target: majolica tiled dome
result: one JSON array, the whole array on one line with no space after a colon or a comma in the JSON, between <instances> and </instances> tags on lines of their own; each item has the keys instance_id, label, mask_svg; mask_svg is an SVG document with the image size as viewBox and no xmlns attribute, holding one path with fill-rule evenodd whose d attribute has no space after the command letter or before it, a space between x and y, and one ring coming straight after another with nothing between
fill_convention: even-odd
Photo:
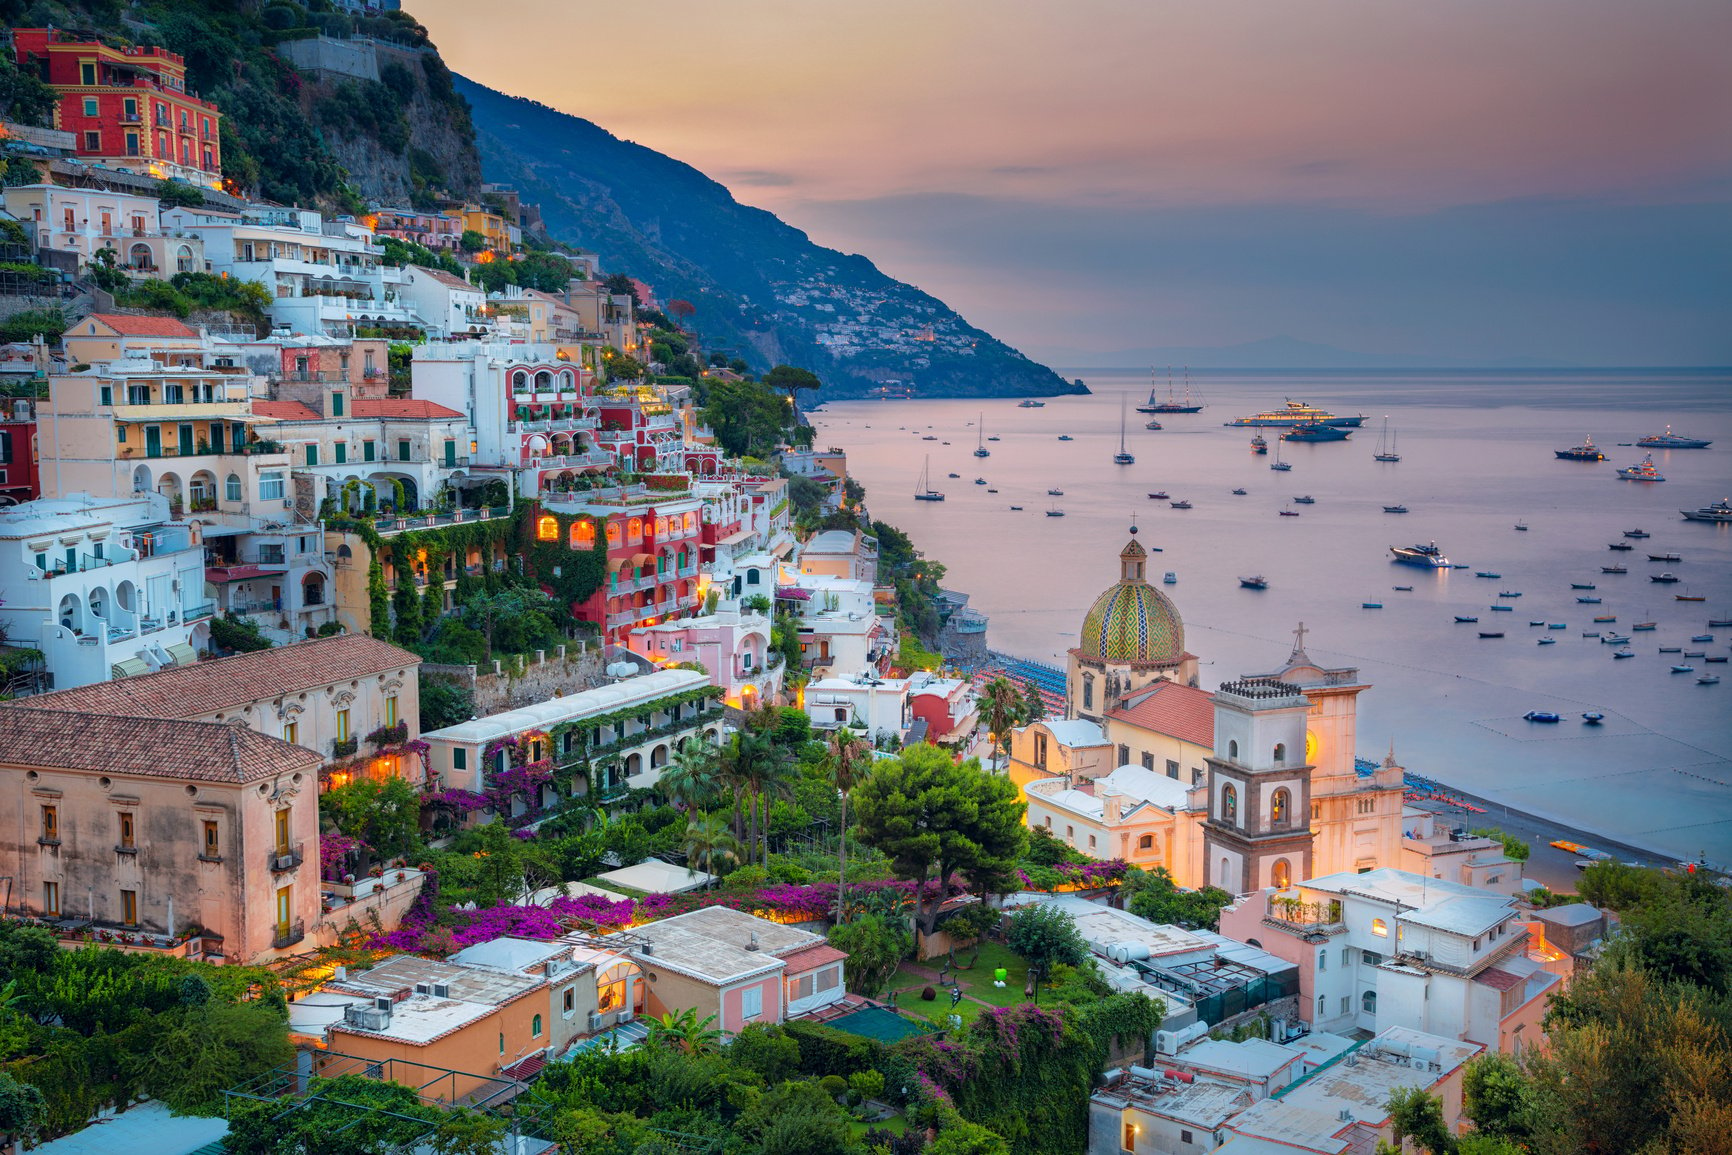
<instances>
[{"instance_id":1,"label":"majolica tiled dome","mask_svg":"<svg viewBox=\"0 0 1732 1155\"><path fill-rule=\"evenodd\" d=\"M1182 620L1173 602L1145 580L1146 553L1134 538L1121 553L1121 581L1101 594L1086 615L1080 632L1079 655L1109 662L1167 665L1179 663L1185 652Z\"/></svg>"}]
</instances>

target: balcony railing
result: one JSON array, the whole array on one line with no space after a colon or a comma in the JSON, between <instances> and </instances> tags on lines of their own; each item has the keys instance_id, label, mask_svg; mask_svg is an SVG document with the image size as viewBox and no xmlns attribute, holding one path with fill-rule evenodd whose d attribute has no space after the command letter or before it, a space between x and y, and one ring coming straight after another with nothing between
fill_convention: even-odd
<instances>
[{"instance_id":1,"label":"balcony railing","mask_svg":"<svg viewBox=\"0 0 1732 1155\"><path fill-rule=\"evenodd\" d=\"M267 854L269 870L274 873L284 873L298 868L304 861L304 844L297 843L291 847L280 847L271 849Z\"/></svg>"},{"instance_id":2,"label":"balcony railing","mask_svg":"<svg viewBox=\"0 0 1732 1155\"><path fill-rule=\"evenodd\" d=\"M346 758L354 756L358 749L358 738L351 737L344 739L332 739L332 758Z\"/></svg>"},{"instance_id":3,"label":"balcony railing","mask_svg":"<svg viewBox=\"0 0 1732 1155\"><path fill-rule=\"evenodd\" d=\"M183 621L190 622L213 616L215 609L215 603L206 601L183 609Z\"/></svg>"},{"instance_id":4,"label":"balcony railing","mask_svg":"<svg viewBox=\"0 0 1732 1155\"><path fill-rule=\"evenodd\" d=\"M1341 926L1342 908L1338 899L1325 902L1307 902L1299 899L1274 896L1269 899L1264 918L1266 922L1301 931L1326 931Z\"/></svg>"},{"instance_id":5,"label":"balcony railing","mask_svg":"<svg viewBox=\"0 0 1732 1155\"><path fill-rule=\"evenodd\" d=\"M271 945L273 949L283 949L294 945L302 941L305 937L305 929L304 920L298 919L292 922L276 924L275 932L272 939Z\"/></svg>"}]
</instances>

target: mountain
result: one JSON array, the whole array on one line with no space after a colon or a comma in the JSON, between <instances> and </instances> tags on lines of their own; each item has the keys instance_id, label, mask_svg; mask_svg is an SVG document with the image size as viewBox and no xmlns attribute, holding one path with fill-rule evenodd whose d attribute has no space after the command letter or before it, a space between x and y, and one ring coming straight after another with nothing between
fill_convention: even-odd
<instances>
[{"instance_id":1,"label":"mountain","mask_svg":"<svg viewBox=\"0 0 1732 1155\"><path fill-rule=\"evenodd\" d=\"M1501 359L1493 366L1481 361L1417 355L1402 355L1360 352L1283 336L1222 346L1143 347L1103 352L1077 349L1046 349L1049 359L1068 368L1123 368L1145 366L1183 366L1214 369L1447 369L1470 368L1573 368L1569 362L1523 357Z\"/></svg>"},{"instance_id":2,"label":"mountain","mask_svg":"<svg viewBox=\"0 0 1732 1155\"><path fill-rule=\"evenodd\" d=\"M538 202L550 237L598 254L604 269L628 273L652 286L662 301L688 300L697 310L686 322L702 335L706 349L731 352L762 368L782 362L810 368L826 382L820 400L881 394L932 397L1049 395L1083 390L967 322L943 302L878 270L867 258L822 247L771 213L738 203L724 186L682 162L612 135L592 122L456 77L457 91L467 99L487 180L516 187L525 201Z\"/></svg>"}]
</instances>

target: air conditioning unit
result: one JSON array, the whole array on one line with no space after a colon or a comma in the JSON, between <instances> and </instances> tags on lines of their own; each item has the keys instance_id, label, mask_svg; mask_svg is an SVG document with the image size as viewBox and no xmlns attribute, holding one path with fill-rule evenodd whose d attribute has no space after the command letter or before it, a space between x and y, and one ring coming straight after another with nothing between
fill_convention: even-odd
<instances>
[{"instance_id":1,"label":"air conditioning unit","mask_svg":"<svg viewBox=\"0 0 1732 1155\"><path fill-rule=\"evenodd\" d=\"M291 869L296 865L293 855L278 855L275 861L277 871L285 871Z\"/></svg>"},{"instance_id":2,"label":"air conditioning unit","mask_svg":"<svg viewBox=\"0 0 1732 1155\"><path fill-rule=\"evenodd\" d=\"M429 985L425 983L416 983L414 989L416 994L421 995L426 995L432 993Z\"/></svg>"},{"instance_id":3,"label":"air conditioning unit","mask_svg":"<svg viewBox=\"0 0 1732 1155\"><path fill-rule=\"evenodd\" d=\"M627 1009L620 1012L618 1018L619 1023L628 1023L633 1021L635 1016L633 1011Z\"/></svg>"},{"instance_id":4,"label":"air conditioning unit","mask_svg":"<svg viewBox=\"0 0 1732 1155\"><path fill-rule=\"evenodd\" d=\"M603 1017L599 1012L590 1012L588 1016L588 1030L592 1033L598 1032L602 1029Z\"/></svg>"},{"instance_id":5,"label":"air conditioning unit","mask_svg":"<svg viewBox=\"0 0 1732 1155\"><path fill-rule=\"evenodd\" d=\"M448 984L444 983L433 983L431 986L431 993L434 997L441 998L448 998L450 995L450 988Z\"/></svg>"},{"instance_id":6,"label":"air conditioning unit","mask_svg":"<svg viewBox=\"0 0 1732 1155\"><path fill-rule=\"evenodd\" d=\"M391 1011L394 1004L394 999L390 996L377 996L374 1001L376 1009L388 1013Z\"/></svg>"}]
</instances>

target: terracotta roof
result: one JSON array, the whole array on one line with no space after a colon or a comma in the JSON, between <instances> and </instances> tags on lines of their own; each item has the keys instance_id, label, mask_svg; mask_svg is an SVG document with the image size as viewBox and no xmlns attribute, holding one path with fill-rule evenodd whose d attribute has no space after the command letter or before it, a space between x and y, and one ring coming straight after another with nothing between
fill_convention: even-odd
<instances>
[{"instance_id":1,"label":"terracotta roof","mask_svg":"<svg viewBox=\"0 0 1732 1155\"><path fill-rule=\"evenodd\" d=\"M847 953L827 944L821 943L794 951L782 957L789 975L800 973L834 962L844 961L849 957Z\"/></svg>"},{"instance_id":2,"label":"terracotta roof","mask_svg":"<svg viewBox=\"0 0 1732 1155\"><path fill-rule=\"evenodd\" d=\"M456 288L472 292L484 292L481 288L469 282L463 278L440 270L422 266L409 266L415 271L451 288Z\"/></svg>"},{"instance_id":3,"label":"terracotta roof","mask_svg":"<svg viewBox=\"0 0 1732 1155\"><path fill-rule=\"evenodd\" d=\"M98 314L90 314L86 319L98 321L112 329L120 336L150 336L196 338L198 334L178 319L170 317L121 314Z\"/></svg>"},{"instance_id":4,"label":"terracotta roof","mask_svg":"<svg viewBox=\"0 0 1732 1155\"><path fill-rule=\"evenodd\" d=\"M49 698L41 695L0 710L0 750L9 751L0 760L16 766L82 770L162 778L245 784L296 770L316 771L322 761L315 751L255 732L238 723L227 724L170 719L96 714L87 711L37 708Z\"/></svg>"},{"instance_id":5,"label":"terracotta roof","mask_svg":"<svg viewBox=\"0 0 1732 1155\"><path fill-rule=\"evenodd\" d=\"M256 400L251 404L255 415L281 420L321 420L319 414L301 402L295 401L278 401Z\"/></svg>"},{"instance_id":6,"label":"terracotta roof","mask_svg":"<svg viewBox=\"0 0 1732 1155\"><path fill-rule=\"evenodd\" d=\"M1527 979L1506 971L1494 967L1486 969L1475 976L1474 981L1481 984L1490 986L1500 990L1507 990L1524 985Z\"/></svg>"},{"instance_id":7,"label":"terracotta roof","mask_svg":"<svg viewBox=\"0 0 1732 1155\"><path fill-rule=\"evenodd\" d=\"M353 398L350 407L354 418L434 419L463 418L463 413L427 400L410 398Z\"/></svg>"},{"instance_id":8,"label":"terracotta roof","mask_svg":"<svg viewBox=\"0 0 1732 1155\"><path fill-rule=\"evenodd\" d=\"M271 699L340 681L356 679L390 669L419 666L419 656L366 635L347 634L308 641L36 696L7 706L25 706L163 718L187 718L260 700Z\"/></svg>"},{"instance_id":9,"label":"terracotta roof","mask_svg":"<svg viewBox=\"0 0 1732 1155\"><path fill-rule=\"evenodd\" d=\"M286 572L286 567L279 565L270 566L251 563L224 567L207 567L205 579L210 584L224 584L250 580L261 577L279 577Z\"/></svg>"},{"instance_id":10,"label":"terracotta roof","mask_svg":"<svg viewBox=\"0 0 1732 1155\"><path fill-rule=\"evenodd\" d=\"M1200 689L1164 680L1146 697L1131 707L1114 711L1106 716L1110 719L1168 735L1196 745L1212 748L1214 744L1214 710L1211 694Z\"/></svg>"}]
</instances>

